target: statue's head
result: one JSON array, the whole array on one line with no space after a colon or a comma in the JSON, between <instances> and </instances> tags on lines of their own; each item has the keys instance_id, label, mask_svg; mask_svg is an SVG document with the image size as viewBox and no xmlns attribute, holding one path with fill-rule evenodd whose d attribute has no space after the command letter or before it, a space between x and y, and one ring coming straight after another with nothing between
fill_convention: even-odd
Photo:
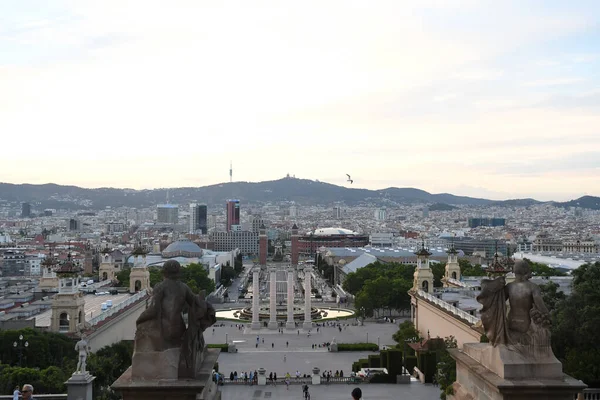
<instances>
[{"instance_id":1,"label":"statue's head","mask_svg":"<svg viewBox=\"0 0 600 400\"><path fill-rule=\"evenodd\" d=\"M531 270L530 266L527 261L523 260L517 260L514 265L513 271L516 276L520 276L526 279L530 277L531 275Z\"/></svg>"},{"instance_id":2,"label":"statue's head","mask_svg":"<svg viewBox=\"0 0 600 400\"><path fill-rule=\"evenodd\" d=\"M169 260L163 264L163 275L165 278L172 279L177 279L179 276L181 267L178 261L174 260Z\"/></svg>"}]
</instances>

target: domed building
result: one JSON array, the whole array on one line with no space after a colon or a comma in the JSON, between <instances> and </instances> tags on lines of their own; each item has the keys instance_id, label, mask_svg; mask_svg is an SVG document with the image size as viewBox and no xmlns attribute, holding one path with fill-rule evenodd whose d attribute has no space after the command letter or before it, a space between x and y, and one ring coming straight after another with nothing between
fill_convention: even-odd
<instances>
[{"instance_id":1,"label":"domed building","mask_svg":"<svg viewBox=\"0 0 600 400\"><path fill-rule=\"evenodd\" d=\"M351 230L337 227L328 227L326 228L320 228L299 237L298 246L299 254L306 256L315 254L318 249L322 247L335 247L352 248L363 247L369 244L369 236L360 234Z\"/></svg>"},{"instance_id":2,"label":"domed building","mask_svg":"<svg viewBox=\"0 0 600 400\"><path fill-rule=\"evenodd\" d=\"M172 243L167 246L162 252L162 256L165 258L173 258L177 257L194 258L201 258L203 255L203 251L197 244L193 242L188 239L178 239Z\"/></svg>"}]
</instances>

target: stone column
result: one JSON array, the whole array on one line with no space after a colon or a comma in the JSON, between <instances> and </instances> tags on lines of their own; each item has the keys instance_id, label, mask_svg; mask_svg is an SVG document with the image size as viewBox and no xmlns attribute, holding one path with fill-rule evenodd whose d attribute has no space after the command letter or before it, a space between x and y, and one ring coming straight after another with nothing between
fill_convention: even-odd
<instances>
[{"instance_id":1,"label":"stone column","mask_svg":"<svg viewBox=\"0 0 600 400\"><path fill-rule=\"evenodd\" d=\"M253 270L253 289L252 312L252 320L251 329L260 329L259 311L260 301L260 287L259 283L260 275L260 268L256 267Z\"/></svg>"},{"instance_id":2,"label":"stone column","mask_svg":"<svg viewBox=\"0 0 600 400\"><path fill-rule=\"evenodd\" d=\"M87 372L82 373L74 373L66 382L68 394L69 399L93 400L93 389L92 391L94 377Z\"/></svg>"},{"instance_id":3,"label":"stone column","mask_svg":"<svg viewBox=\"0 0 600 400\"><path fill-rule=\"evenodd\" d=\"M312 384L315 385L319 385L321 384L321 380L320 369L317 367L313 367L312 372Z\"/></svg>"},{"instance_id":4,"label":"stone column","mask_svg":"<svg viewBox=\"0 0 600 400\"><path fill-rule=\"evenodd\" d=\"M304 269L305 279L304 277L305 300L305 316L303 326L304 329L312 329L311 312L311 278L312 268L306 266Z\"/></svg>"},{"instance_id":5,"label":"stone column","mask_svg":"<svg viewBox=\"0 0 600 400\"><path fill-rule=\"evenodd\" d=\"M287 274L287 317L286 328L291 329L295 329L294 316L294 267L288 269Z\"/></svg>"},{"instance_id":6,"label":"stone column","mask_svg":"<svg viewBox=\"0 0 600 400\"><path fill-rule=\"evenodd\" d=\"M272 266L269 271L270 273L270 318L268 326L269 329L278 329L276 316L277 314L277 305L276 276L277 270Z\"/></svg>"},{"instance_id":7,"label":"stone column","mask_svg":"<svg viewBox=\"0 0 600 400\"><path fill-rule=\"evenodd\" d=\"M266 371L264 368L260 367L257 372L258 372L257 385L262 386L266 386L267 382Z\"/></svg>"}]
</instances>

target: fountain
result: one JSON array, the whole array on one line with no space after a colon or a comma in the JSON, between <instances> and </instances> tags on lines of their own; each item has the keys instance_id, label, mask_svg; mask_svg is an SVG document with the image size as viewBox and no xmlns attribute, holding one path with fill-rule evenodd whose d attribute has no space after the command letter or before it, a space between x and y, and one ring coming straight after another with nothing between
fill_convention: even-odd
<instances>
[{"instance_id":1,"label":"fountain","mask_svg":"<svg viewBox=\"0 0 600 400\"><path fill-rule=\"evenodd\" d=\"M285 267L272 265L266 270L261 270L258 266L252 271L253 277L252 292L253 296L252 306L240 309L224 310L217 311L217 318L236 319L243 321L252 320L252 329L258 329L267 322L270 329L275 329L284 324L288 328L295 328L296 322L303 322L304 329L310 329L313 320L344 318L351 317L355 313L351 310L335 308L328 309L313 307L312 302L311 284L306 281L306 274L312 277L312 271L309 267L304 270L305 277L302 283L298 276L295 268L291 266ZM304 297L304 304L287 303L288 297L297 298ZM263 297L264 303L260 302L261 282L266 293ZM303 286L308 287L309 293L299 291L295 289ZM255 283L254 279L259 279Z\"/></svg>"}]
</instances>

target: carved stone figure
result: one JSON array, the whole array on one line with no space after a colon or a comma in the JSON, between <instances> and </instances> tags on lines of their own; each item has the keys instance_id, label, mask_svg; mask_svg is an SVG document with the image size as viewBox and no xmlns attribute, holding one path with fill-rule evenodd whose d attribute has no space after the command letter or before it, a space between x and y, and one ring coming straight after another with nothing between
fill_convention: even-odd
<instances>
[{"instance_id":1,"label":"carved stone figure","mask_svg":"<svg viewBox=\"0 0 600 400\"><path fill-rule=\"evenodd\" d=\"M81 334L80 340L76 343L75 348L79 355L78 362L75 373L86 373L86 361L88 356L91 349L87 342L85 334Z\"/></svg>"},{"instance_id":2,"label":"carved stone figure","mask_svg":"<svg viewBox=\"0 0 600 400\"><path fill-rule=\"evenodd\" d=\"M483 306L481 310L481 319L487 337L494 346L504 344L513 350L517 350L529 356L537 357L541 351L550 351L550 323L549 312L543 301L539 286L530 282L531 272L529 264L523 260L515 261L514 267L515 281L506 285L504 275L493 280L483 279L481 285L481 292L477 299ZM507 312L506 305L507 299L511 310Z\"/></svg>"},{"instance_id":3,"label":"carved stone figure","mask_svg":"<svg viewBox=\"0 0 600 400\"><path fill-rule=\"evenodd\" d=\"M178 377L193 377L197 366L202 360L202 352L204 348L203 331L216 322L215 311L211 304L205 301L204 295L195 295L187 285L177 280L181 269L180 264L175 260L170 260L164 263L163 270L164 280L155 286L147 308L140 316L136 322L137 328L135 339L133 366L135 376L150 377L159 375L163 373L170 376L178 368ZM152 362L156 365L165 364L162 369L154 369L147 364ZM188 311L188 325L187 329L182 313Z\"/></svg>"}]
</instances>

